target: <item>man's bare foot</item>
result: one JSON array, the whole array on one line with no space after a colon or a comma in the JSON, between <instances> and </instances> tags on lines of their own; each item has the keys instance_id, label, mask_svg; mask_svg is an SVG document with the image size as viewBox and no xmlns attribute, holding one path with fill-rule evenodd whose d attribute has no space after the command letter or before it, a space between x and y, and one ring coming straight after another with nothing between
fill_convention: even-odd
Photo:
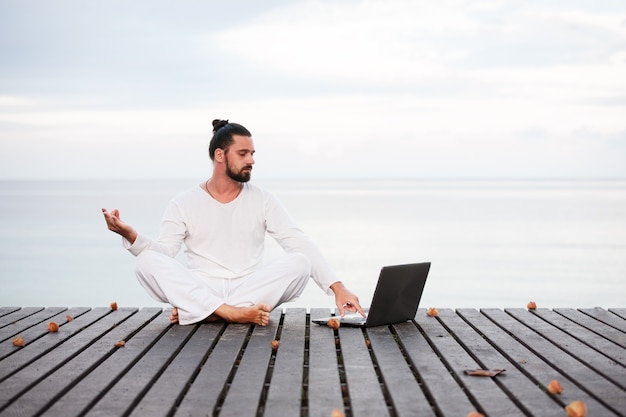
<instances>
[{"instance_id":1,"label":"man's bare foot","mask_svg":"<svg viewBox=\"0 0 626 417\"><path fill-rule=\"evenodd\" d=\"M171 313L170 318L170 322L174 324L179 322L178 313L178 311L176 307L173 307Z\"/></svg>"},{"instance_id":2,"label":"man's bare foot","mask_svg":"<svg viewBox=\"0 0 626 417\"><path fill-rule=\"evenodd\" d=\"M266 304L257 304L250 307L236 307L225 304L222 304L214 313L214 315L218 316L230 323L255 324L262 326L267 326L269 323L270 313L272 309L270 305Z\"/></svg>"},{"instance_id":3,"label":"man's bare foot","mask_svg":"<svg viewBox=\"0 0 626 417\"><path fill-rule=\"evenodd\" d=\"M170 322L174 324L175 324L179 323L179 319L177 307L173 307L171 313L170 318ZM214 322L222 320L223 319L219 317L214 314L212 314L205 319L201 322L208 323Z\"/></svg>"}]
</instances>

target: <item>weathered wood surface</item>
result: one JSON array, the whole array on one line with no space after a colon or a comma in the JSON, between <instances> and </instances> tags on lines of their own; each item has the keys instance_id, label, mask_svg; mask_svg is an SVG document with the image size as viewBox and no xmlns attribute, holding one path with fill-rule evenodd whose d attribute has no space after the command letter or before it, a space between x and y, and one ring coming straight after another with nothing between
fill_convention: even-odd
<instances>
[{"instance_id":1,"label":"weathered wood surface","mask_svg":"<svg viewBox=\"0 0 626 417\"><path fill-rule=\"evenodd\" d=\"M487 416L565 416L564 406L575 399L586 402L590 416L626 416L626 309L457 309L440 309L438 317L430 317L420 308L414 322L364 329L342 327L337 330L309 323L311 318L329 315L325 309L274 311L269 327L216 323L187 326L171 325L168 310L125 308L32 308L0 307L0 416L330 416L335 409L347 416L464 416L475 410ZM504 373L491 377L467 376L467 369L506 369ZM550 394L545 388L552 379L558 379L565 390L559 395ZM47 332L50 320L60 324L58 333ZM14 347L13 339L21 335L26 346ZM124 340L125 347L116 347L116 342ZM271 346L274 340L280 343L276 350Z\"/></svg>"}]
</instances>

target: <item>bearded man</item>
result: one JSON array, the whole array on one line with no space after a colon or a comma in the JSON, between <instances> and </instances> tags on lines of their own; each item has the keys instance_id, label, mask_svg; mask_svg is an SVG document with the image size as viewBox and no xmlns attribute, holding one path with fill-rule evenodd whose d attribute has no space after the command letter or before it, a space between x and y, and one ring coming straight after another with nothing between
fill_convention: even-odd
<instances>
[{"instance_id":1,"label":"bearded man","mask_svg":"<svg viewBox=\"0 0 626 417\"><path fill-rule=\"evenodd\" d=\"M314 243L295 224L285 209L272 194L250 183L255 151L251 133L242 125L224 120L213 120L213 135L209 147L209 155L213 163L212 176L191 189L180 194L170 201L161 222L159 236L155 241L137 232L134 228L121 220L119 210L102 210L109 230L122 236L124 245L136 258L136 274L140 283L153 298L172 305L171 321L188 324L204 321L224 320L233 323L250 323L264 326L269 323L270 311L283 303L297 299L311 277L326 294L333 295L341 316L347 311L364 314L357 297L344 286ZM263 264L264 242L266 233L273 237L287 253L269 263ZM188 265L178 262L175 257L184 245Z\"/></svg>"}]
</instances>

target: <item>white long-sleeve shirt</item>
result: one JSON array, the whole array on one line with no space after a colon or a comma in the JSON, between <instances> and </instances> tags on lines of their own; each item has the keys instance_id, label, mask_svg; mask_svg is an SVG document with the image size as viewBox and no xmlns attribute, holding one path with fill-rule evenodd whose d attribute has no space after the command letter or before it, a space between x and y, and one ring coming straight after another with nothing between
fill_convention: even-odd
<instances>
[{"instance_id":1,"label":"white long-sleeve shirt","mask_svg":"<svg viewBox=\"0 0 626 417\"><path fill-rule=\"evenodd\" d=\"M244 183L240 194L231 202L224 204L217 201L198 186L180 194L169 202L161 222L159 238L155 241L139 233L132 246L125 240L125 245L132 254L137 255L147 249L159 251L172 257L176 256L184 243L189 268L193 271L210 278L233 279L249 275L261 266L263 260L265 233L269 233L287 253L298 252L308 257L312 267L312 279L328 294L333 294L329 287L338 280L334 272L315 244L295 224L285 209L274 195L250 183Z\"/></svg>"}]
</instances>

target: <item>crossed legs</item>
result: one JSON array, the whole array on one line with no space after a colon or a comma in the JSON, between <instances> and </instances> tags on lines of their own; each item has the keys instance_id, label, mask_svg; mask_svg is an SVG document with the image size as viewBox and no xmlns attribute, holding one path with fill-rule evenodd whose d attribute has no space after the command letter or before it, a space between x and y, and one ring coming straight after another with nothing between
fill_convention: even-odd
<instances>
[{"instance_id":1,"label":"crossed legs","mask_svg":"<svg viewBox=\"0 0 626 417\"><path fill-rule=\"evenodd\" d=\"M263 326L269 324L269 312L282 303L296 299L303 291L310 275L310 263L304 255L297 253L287 254L270 263L247 277L230 281L219 279L209 279L197 275L174 259L158 252L147 250L137 256L136 273L140 283L154 299L171 304L173 308L170 320L183 324L190 324L202 321L224 320L233 323L251 323Z\"/></svg>"}]
</instances>

